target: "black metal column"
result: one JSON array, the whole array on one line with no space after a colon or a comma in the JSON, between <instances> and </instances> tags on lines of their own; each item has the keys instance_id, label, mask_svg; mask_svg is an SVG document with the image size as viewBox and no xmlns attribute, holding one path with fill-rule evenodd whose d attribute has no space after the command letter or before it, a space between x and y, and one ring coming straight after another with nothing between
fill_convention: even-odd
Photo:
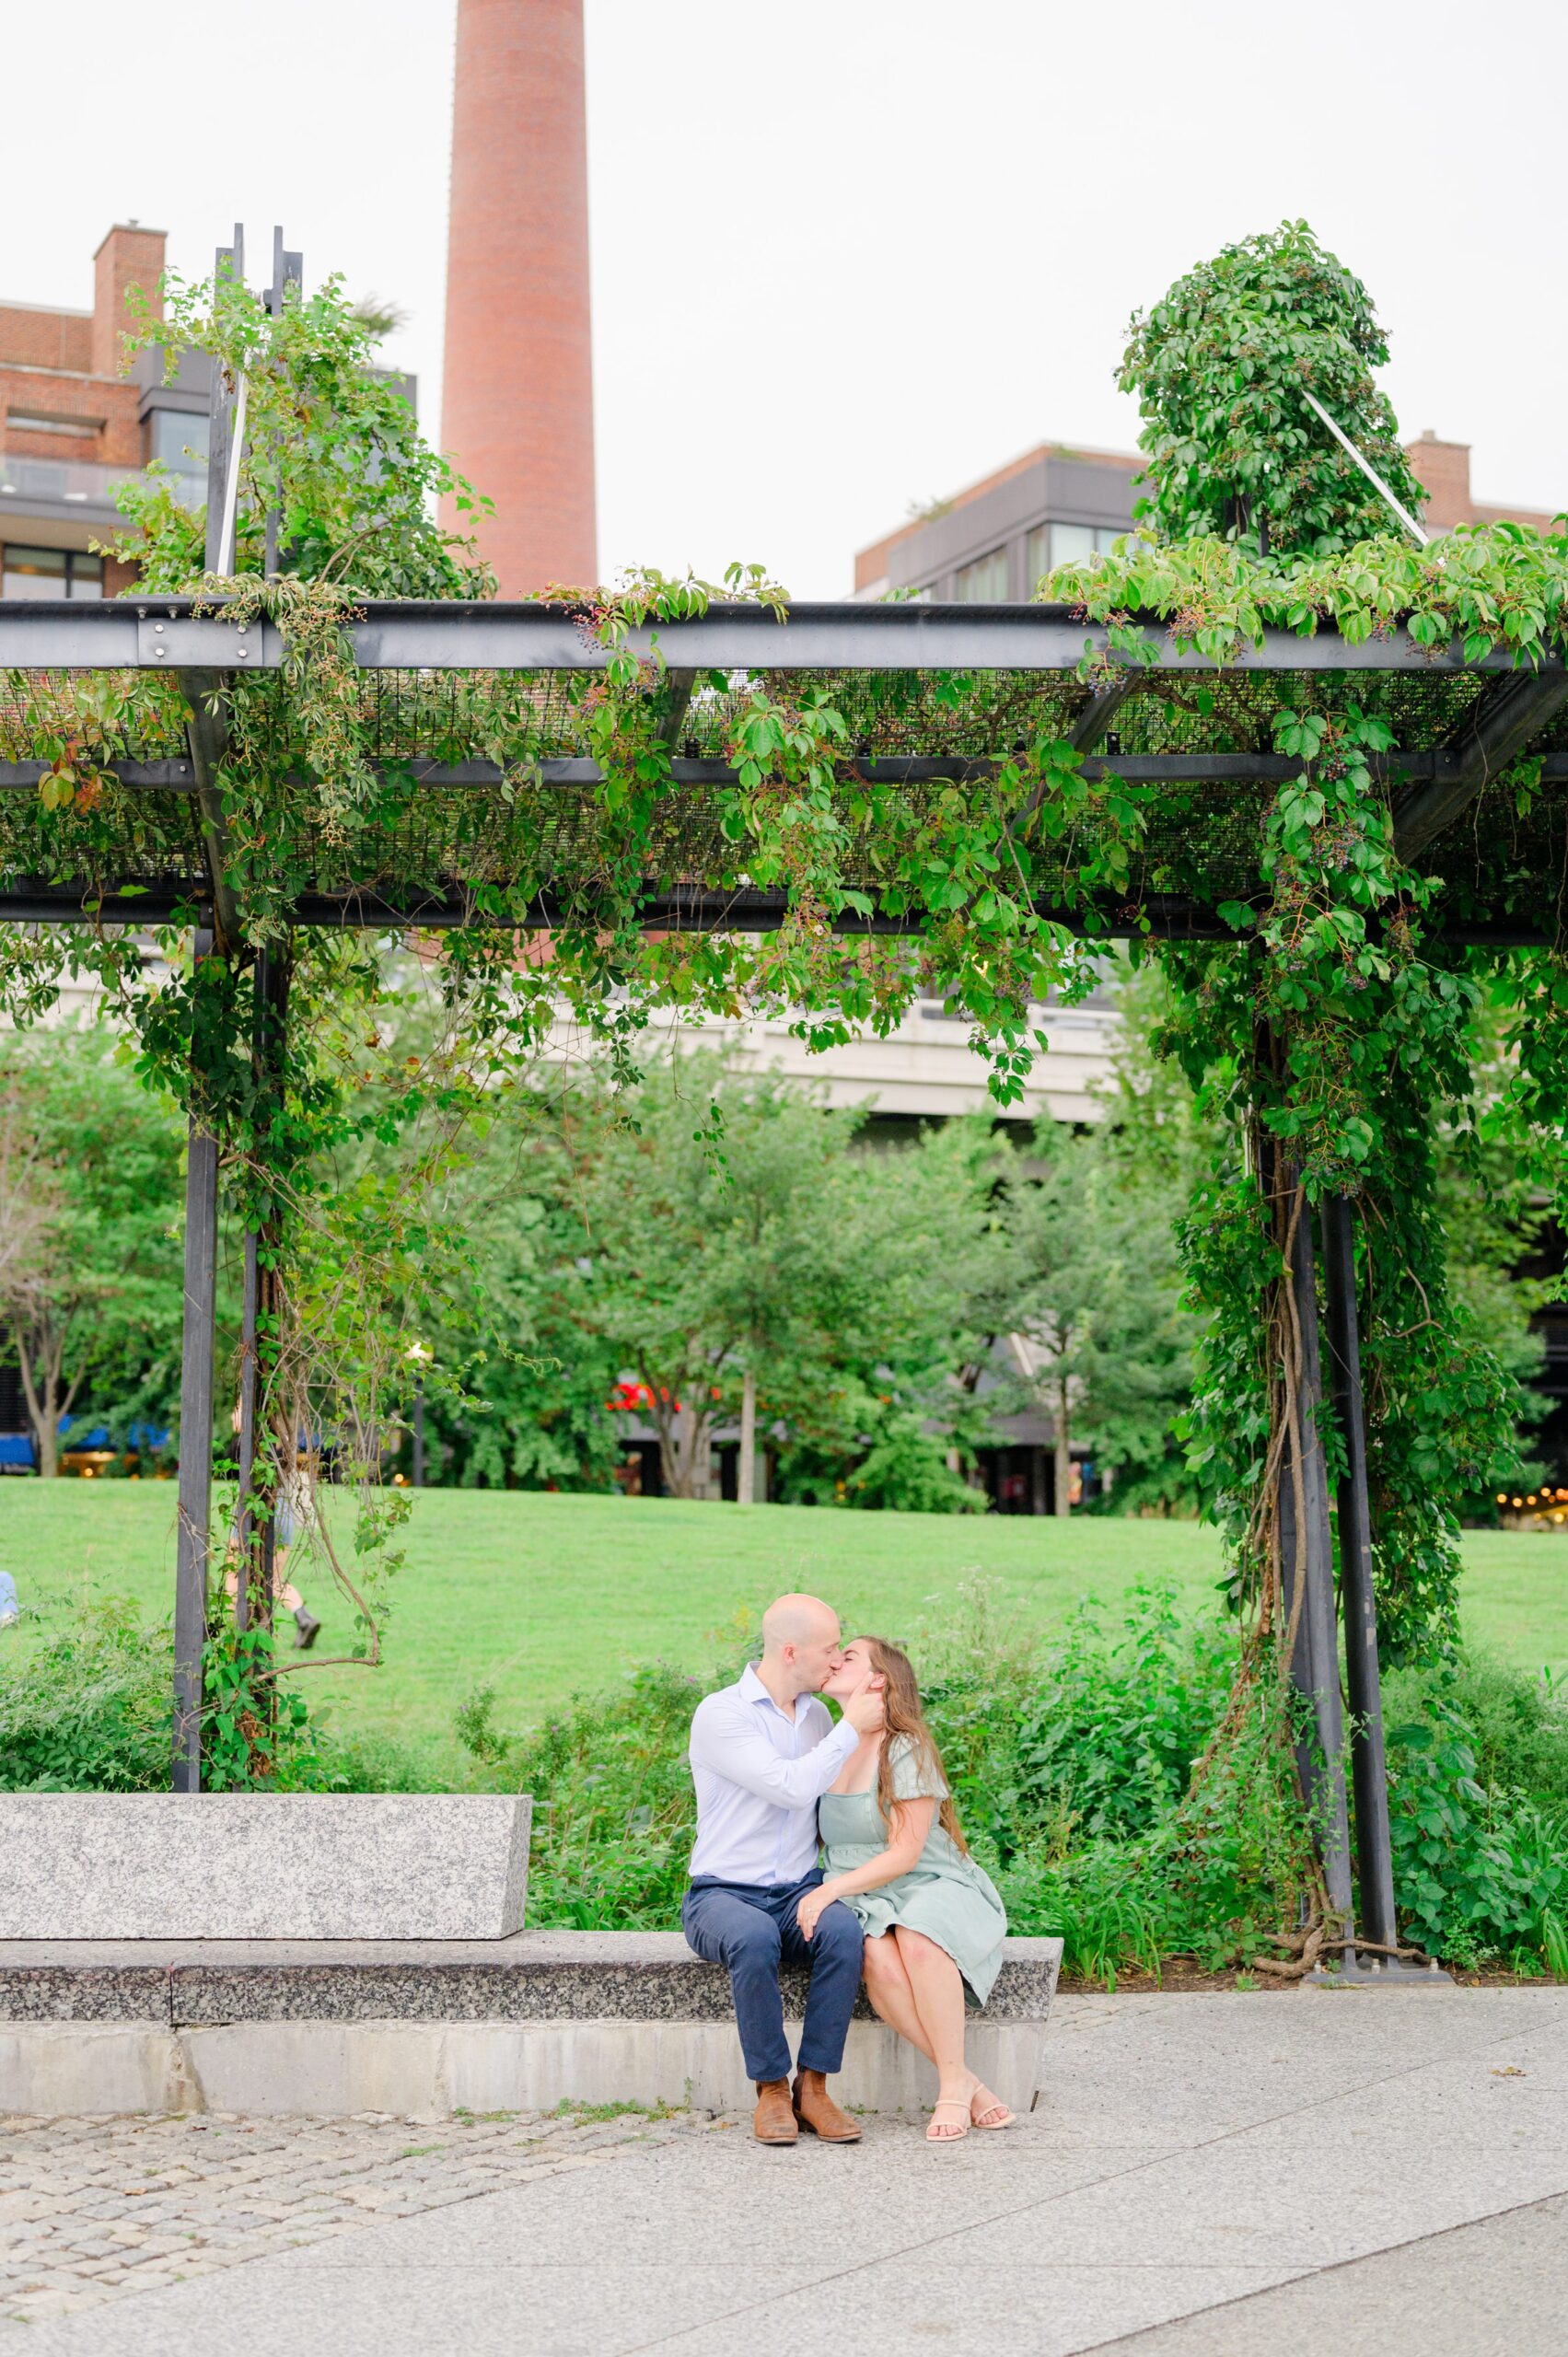
<instances>
[{"instance_id":1,"label":"black metal column","mask_svg":"<svg viewBox=\"0 0 1568 2357\"><path fill-rule=\"evenodd\" d=\"M269 1385L276 1335L277 1297L275 1223L263 1204L246 1236L239 1399L239 1446L236 1628L242 1632L250 1625L271 1626L275 1530L276 1452L272 1439ZM266 947L258 952L252 975L252 1127L264 1135L279 1103L284 1074L290 962L289 950Z\"/></svg>"},{"instance_id":2,"label":"black metal column","mask_svg":"<svg viewBox=\"0 0 1568 2357\"><path fill-rule=\"evenodd\" d=\"M1320 1207L1332 1398L1345 1448L1348 1469L1337 1486L1336 1502L1348 1695L1353 1719L1351 1745L1356 1826L1356 1862L1361 1928L1370 1941L1392 1947L1397 1939L1378 1651L1372 1566L1365 1431L1360 1365L1353 1209L1346 1196L1330 1195Z\"/></svg>"},{"instance_id":3,"label":"black metal column","mask_svg":"<svg viewBox=\"0 0 1568 2357\"><path fill-rule=\"evenodd\" d=\"M286 289L291 285L299 290L302 284L302 252L285 249L281 226L274 226L273 248L273 280L262 297L267 313L276 319L284 312ZM271 578L279 571L282 516L277 508L269 508L265 516L263 571Z\"/></svg>"},{"instance_id":4,"label":"black metal column","mask_svg":"<svg viewBox=\"0 0 1568 2357\"><path fill-rule=\"evenodd\" d=\"M1300 1202L1291 1247L1289 1276L1299 1336L1299 1367L1294 1408L1300 1442L1300 1488L1304 1520L1298 1531L1295 1470L1288 1440L1280 1470L1279 1521L1285 1611L1295 1613L1298 1567L1304 1586L1291 1670L1295 1689L1312 1705L1313 1725L1297 1748L1304 1792L1313 1817L1330 1908L1351 1929L1353 1909L1348 1813L1343 1759L1344 1732L1342 1704L1326 1463L1318 1420L1323 1397L1311 1217L1294 1167L1281 1161L1282 1215L1288 1225L1294 1198Z\"/></svg>"},{"instance_id":5,"label":"black metal column","mask_svg":"<svg viewBox=\"0 0 1568 2357\"><path fill-rule=\"evenodd\" d=\"M195 1794L201 1786L201 1719L209 1551L217 1223L217 1145L193 1108L189 1127L185 1222L184 1285L175 1605L172 1789ZM196 968L213 950L213 933L203 928L194 935L193 953Z\"/></svg>"},{"instance_id":6,"label":"black metal column","mask_svg":"<svg viewBox=\"0 0 1568 2357\"><path fill-rule=\"evenodd\" d=\"M261 1280L258 1234L251 1228L245 1235L241 1346L238 1395L239 1418L235 1570L235 1627L243 1633L253 1619L255 1565L253 1560L258 1532L257 1498L258 1419L262 1389L260 1361Z\"/></svg>"}]
</instances>

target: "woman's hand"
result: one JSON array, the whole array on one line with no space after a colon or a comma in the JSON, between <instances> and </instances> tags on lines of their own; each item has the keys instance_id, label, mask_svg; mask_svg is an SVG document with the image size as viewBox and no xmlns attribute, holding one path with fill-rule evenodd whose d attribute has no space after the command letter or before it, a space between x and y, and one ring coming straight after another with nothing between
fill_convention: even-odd
<instances>
[{"instance_id":1,"label":"woman's hand","mask_svg":"<svg viewBox=\"0 0 1568 2357\"><path fill-rule=\"evenodd\" d=\"M835 1901L837 1892L833 1883L826 1882L807 1892L797 1903L796 1922L802 1937L809 1942L824 1910Z\"/></svg>"}]
</instances>

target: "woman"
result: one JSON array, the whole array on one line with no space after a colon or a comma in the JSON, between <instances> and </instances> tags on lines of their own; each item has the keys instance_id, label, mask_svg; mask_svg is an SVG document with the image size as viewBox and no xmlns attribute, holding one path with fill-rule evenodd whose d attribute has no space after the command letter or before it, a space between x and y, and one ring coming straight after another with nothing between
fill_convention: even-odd
<instances>
[{"instance_id":1,"label":"woman","mask_svg":"<svg viewBox=\"0 0 1568 2357\"><path fill-rule=\"evenodd\" d=\"M960 2142L974 2127L993 2131L1014 2124L1016 2115L965 2066L964 2039L967 2004L983 2005L998 1971L1006 1921L1003 1904L992 1882L968 1853L907 1655L887 1641L866 1636L846 1647L842 1667L822 1690L841 1699L866 1686L882 1696L882 1724L862 1740L819 1807L826 1879L800 1902L796 1920L807 1939L825 1907L841 1899L856 1914L865 1933L864 1969L867 1992L876 2012L933 2062L938 2073L938 2094L926 2141Z\"/></svg>"},{"instance_id":2,"label":"woman","mask_svg":"<svg viewBox=\"0 0 1568 2357\"><path fill-rule=\"evenodd\" d=\"M280 1474L273 1513L273 1593L274 1607L281 1603L296 1622L296 1650L308 1650L314 1643L322 1623L309 1611L298 1589L286 1579L287 1561L304 1515L308 1512L308 1490L296 1466L292 1471ZM229 1535L224 1582L226 1596L232 1600L238 1594L238 1518ZM231 1414L231 1428L238 1438L241 1425L241 1410L238 1401ZM281 1444L286 1452L286 1434Z\"/></svg>"}]
</instances>

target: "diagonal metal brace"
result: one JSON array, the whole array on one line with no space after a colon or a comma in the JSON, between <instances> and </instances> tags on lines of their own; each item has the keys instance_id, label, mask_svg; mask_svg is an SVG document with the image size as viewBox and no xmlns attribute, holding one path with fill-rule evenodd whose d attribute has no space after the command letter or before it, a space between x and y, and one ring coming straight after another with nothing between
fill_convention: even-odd
<instances>
[{"instance_id":1,"label":"diagonal metal brace","mask_svg":"<svg viewBox=\"0 0 1568 2357\"><path fill-rule=\"evenodd\" d=\"M1116 714L1142 683L1143 674L1128 670L1094 693L1070 729L1067 742L1080 754L1088 754L1100 743ZM1036 816L1043 799L1046 785L1043 777L1035 788L1019 817L1018 824L1025 826Z\"/></svg>"},{"instance_id":2,"label":"diagonal metal brace","mask_svg":"<svg viewBox=\"0 0 1568 2357\"><path fill-rule=\"evenodd\" d=\"M1521 671L1507 675L1488 692L1454 741L1434 762L1433 777L1400 798L1393 812L1395 849L1401 860L1411 861L1463 812L1495 774L1519 755L1568 699L1568 672L1555 668L1549 671Z\"/></svg>"},{"instance_id":3,"label":"diagonal metal brace","mask_svg":"<svg viewBox=\"0 0 1568 2357\"><path fill-rule=\"evenodd\" d=\"M695 684L696 671L691 668L672 668L668 672L665 683L666 698L665 708L656 725L656 735L665 745L672 749L679 742Z\"/></svg>"},{"instance_id":4,"label":"diagonal metal brace","mask_svg":"<svg viewBox=\"0 0 1568 2357\"><path fill-rule=\"evenodd\" d=\"M1070 732L1069 740L1074 749L1085 754L1091 752L1101 740L1121 707L1142 684L1143 674L1129 670L1098 691L1081 713Z\"/></svg>"}]
</instances>

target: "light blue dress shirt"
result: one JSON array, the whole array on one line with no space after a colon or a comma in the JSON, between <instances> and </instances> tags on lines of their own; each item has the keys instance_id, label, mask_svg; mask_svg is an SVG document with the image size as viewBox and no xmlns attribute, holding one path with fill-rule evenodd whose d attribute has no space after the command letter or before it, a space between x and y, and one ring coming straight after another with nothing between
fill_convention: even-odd
<instances>
[{"instance_id":1,"label":"light blue dress shirt","mask_svg":"<svg viewBox=\"0 0 1568 2357\"><path fill-rule=\"evenodd\" d=\"M834 1725L824 1703L815 1696L799 1696L793 1718L775 1703L751 1666L737 1684L703 1699L693 1717L689 1755L696 1790L698 1827L690 1874L760 1887L797 1885L816 1864L818 1846L817 1805L860 1740L846 1721Z\"/></svg>"}]
</instances>

